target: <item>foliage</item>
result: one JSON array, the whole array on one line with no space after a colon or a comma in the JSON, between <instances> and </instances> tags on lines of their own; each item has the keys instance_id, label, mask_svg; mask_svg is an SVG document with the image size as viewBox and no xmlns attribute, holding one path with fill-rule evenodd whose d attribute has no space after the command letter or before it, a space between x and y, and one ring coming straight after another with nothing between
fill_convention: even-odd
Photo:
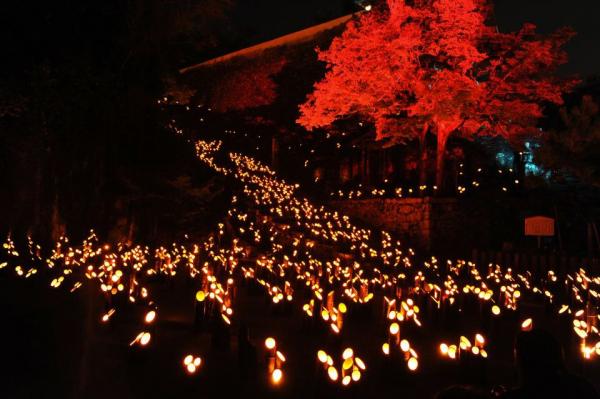
<instances>
[{"instance_id":1,"label":"foliage","mask_svg":"<svg viewBox=\"0 0 600 399\"><path fill-rule=\"evenodd\" d=\"M0 38L4 53L0 82L0 169L0 185L10 188L0 201L1 231L16 227L46 235L64 220L74 230L86 231L91 227L110 229L119 218L130 217L132 201L154 202L168 191L164 188L174 173L184 173L166 154L178 145L165 130L158 112L157 99L162 97L165 78L176 73L188 57L198 57L211 51L230 34L225 28L231 0L192 0L177 2L165 0L110 0L99 2L75 2L59 0L45 3L25 0L8 4L3 10L3 23L7 33Z\"/></svg>"},{"instance_id":2,"label":"foliage","mask_svg":"<svg viewBox=\"0 0 600 399\"><path fill-rule=\"evenodd\" d=\"M254 60L243 67L234 64L233 67L223 68L219 69L218 74L214 80L219 83L212 86L211 99L211 103L215 110L222 112L245 110L272 104L277 96L277 86L272 77L280 73L286 62L286 58L279 56Z\"/></svg>"},{"instance_id":3,"label":"foliage","mask_svg":"<svg viewBox=\"0 0 600 399\"><path fill-rule=\"evenodd\" d=\"M549 132L543 145L538 150L537 155L543 165L556 171L562 171L575 177L585 183L600 186L600 166L598 162L600 158L600 105L590 96L585 96L581 98L581 103L570 108L563 107L560 111L560 115L563 127Z\"/></svg>"},{"instance_id":4,"label":"foliage","mask_svg":"<svg viewBox=\"0 0 600 399\"><path fill-rule=\"evenodd\" d=\"M319 59L327 64L328 69L324 79L316 83L313 92L300 107L299 123L308 129L323 127L357 114L374 125L377 139L392 138L396 143L418 138L422 140L428 132L437 134L438 185L441 181L443 155L448 137L455 133L470 138L480 135L501 135L507 137L535 132L536 120L543 115L542 105L546 103L562 104L561 93L571 88L575 82L556 78L554 71L567 60L563 46L574 33L566 28L547 36L538 35L533 24L524 25L518 32L502 33L489 23L492 17L492 8L489 0L388 0L371 12L363 13L347 25L346 31L325 50L318 50Z\"/></svg>"}]
</instances>

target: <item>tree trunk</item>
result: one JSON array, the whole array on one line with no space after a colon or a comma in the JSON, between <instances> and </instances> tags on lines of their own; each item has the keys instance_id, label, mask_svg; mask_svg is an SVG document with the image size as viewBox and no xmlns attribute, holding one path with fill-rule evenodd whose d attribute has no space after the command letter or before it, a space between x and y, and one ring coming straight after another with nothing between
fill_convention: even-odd
<instances>
[{"instance_id":1,"label":"tree trunk","mask_svg":"<svg viewBox=\"0 0 600 399\"><path fill-rule=\"evenodd\" d=\"M33 232L46 234L49 230L43 230L45 222L42 216L42 212L45 190L44 191L45 175L49 165L50 153L50 141L45 112L43 110L40 115L41 123L41 132L42 136L41 141L41 155L36 165L34 184L35 184L34 191Z\"/></svg>"},{"instance_id":2,"label":"tree trunk","mask_svg":"<svg viewBox=\"0 0 600 399\"><path fill-rule=\"evenodd\" d=\"M42 190L43 182L43 170L44 168L43 161L45 158L45 149L42 149L42 155L35 163L35 169L33 189L33 216L32 220L26 221L32 225L30 234L36 233L40 234L40 229L42 217L41 216L42 202L43 188Z\"/></svg>"},{"instance_id":3,"label":"tree trunk","mask_svg":"<svg viewBox=\"0 0 600 399\"><path fill-rule=\"evenodd\" d=\"M386 176L387 168L387 152L385 148L381 148L379 152L379 157L380 163L379 161L378 176L378 183L382 183L386 181L387 179L387 174Z\"/></svg>"},{"instance_id":4,"label":"tree trunk","mask_svg":"<svg viewBox=\"0 0 600 399\"><path fill-rule=\"evenodd\" d=\"M59 199L58 191L56 187L57 185L55 180L54 194L54 198L52 207L51 222L50 230L51 234L51 239L54 241L58 241L65 233L65 227L60 214Z\"/></svg>"},{"instance_id":5,"label":"tree trunk","mask_svg":"<svg viewBox=\"0 0 600 399\"><path fill-rule=\"evenodd\" d=\"M272 136L271 145L271 165L274 170L278 169L279 165L279 143L276 136L274 135Z\"/></svg>"},{"instance_id":6,"label":"tree trunk","mask_svg":"<svg viewBox=\"0 0 600 399\"><path fill-rule=\"evenodd\" d=\"M438 132L437 137L436 160L436 177L435 184L437 188L437 192L440 193L443 191L444 175L445 153L445 149L448 136L445 132Z\"/></svg>"},{"instance_id":7,"label":"tree trunk","mask_svg":"<svg viewBox=\"0 0 600 399\"><path fill-rule=\"evenodd\" d=\"M429 127L428 123L424 124L420 139L419 140L419 166L418 164L419 171L419 186L423 186L427 185L427 147L426 138Z\"/></svg>"},{"instance_id":8,"label":"tree trunk","mask_svg":"<svg viewBox=\"0 0 600 399\"><path fill-rule=\"evenodd\" d=\"M370 171L369 152L365 144L363 147L361 157L362 180L363 185L368 186L370 182Z\"/></svg>"}]
</instances>

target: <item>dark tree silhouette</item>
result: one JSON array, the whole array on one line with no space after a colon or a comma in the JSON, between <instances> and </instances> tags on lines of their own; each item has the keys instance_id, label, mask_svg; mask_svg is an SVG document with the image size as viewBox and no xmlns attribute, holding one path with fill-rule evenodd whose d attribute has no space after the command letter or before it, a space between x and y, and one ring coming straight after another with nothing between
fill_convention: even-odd
<instances>
[{"instance_id":1,"label":"dark tree silhouette","mask_svg":"<svg viewBox=\"0 0 600 399\"><path fill-rule=\"evenodd\" d=\"M566 172L584 183L600 186L600 166L597 161L600 157L600 106L591 96L587 95L582 97L580 104L575 105L570 108L564 107L560 109L560 116L563 127L552 130L546 135L544 143L536 153L540 161L544 166L553 170Z\"/></svg>"}]
</instances>

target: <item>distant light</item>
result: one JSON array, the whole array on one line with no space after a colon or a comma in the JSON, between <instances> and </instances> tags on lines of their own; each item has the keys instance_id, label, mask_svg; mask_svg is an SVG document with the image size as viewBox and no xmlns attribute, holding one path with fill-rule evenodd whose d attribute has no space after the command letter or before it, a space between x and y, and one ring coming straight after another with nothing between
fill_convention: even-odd
<instances>
[{"instance_id":1,"label":"distant light","mask_svg":"<svg viewBox=\"0 0 600 399\"><path fill-rule=\"evenodd\" d=\"M372 7L372 5L368 5L364 7L365 11L371 11Z\"/></svg>"},{"instance_id":2,"label":"distant light","mask_svg":"<svg viewBox=\"0 0 600 399\"><path fill-rule=\"evenodd\" d=\"M270 350L274 348L276 344L275 340L271 337L268 337L265 341L265 345L267 349L271 349Z\"/></svg>"},{"instance_id":3,"label":"distant light","mask_svg":"<svg viewBox=\"0 0 600 399\"><path fill-rule=\"evenodd\" d=\"M352 357L354 353L352 349L353 348L346 348L344 351L342 356L344 360L348 359Z\"/></svg>"},{"instance_id":4,"label":"distant light","mask_svg":"<svg viewBox=\"0 0 600 399\"><path fill-rule=\"evenodd\" d=\"M475 340L478 344L483 345L485 342L485 338L480 334L476 334Z\"/></svg>"},{"instance_id":5,"label":"distant light","mask_svg":"<svg viewBox=\"0 0 600 399\"><path fill-rule=\"evenodd\" d=\"M190 355L185 356L183 363L186 370L189 374L193 374L197 371L200 366L202 361L200 357L199 356L195 356L190 354Z\"/></svg>"},{"instance_id":6,"label":"distant light","mask_svg":"<svg viewBox=\"0 0 600 399\"><path fill-rule=\"evenodd\" d=\"M390 351L389 345L387 342L382 345L382 350L385 355L389 355Z\"/></svg>"},{"instance_id":7,"label":"distant light","mask_svg":"<svg viewBox=\"0 0 600 399\"><path fill-rule=\"evenodd\" d=\"M321 363L325 363L327 360L327 354L323 350L319 350L317 354L318 358Z\"/></svg>"},{"instance_id":8,"label":"distant light","mask_svg":"<svg viewBox=\"0 0 600 399\"><path fill-rule=\"evenodd\" d=\"M447 344L443 343L441 343L439 349L440 347L440 353L443 355L447 355L449 349Z\"/></svg>"},{"instance_id":9,"label":"distant light","mask_svg":"<svg viewBox=\"0 0 600 399\"><path fill-rule=\"evenodd\" d=\"M334 366L330 366L328 369L328 374L329 378L333 381L337 381L338 377L338 373Z\"/></svg>"},{"instance_id":10,"label":"distant light","mask_svg":"<svg viewBox=\"0 0 600 399\"><path fill-rule=\"evenodd\" d=\"M286 360L286 359L282 352L278 351L276 351L276 355L281 362L285 362Z\"/></svg>"},{"instance_id":11,"label":"distant light","mask_svg":"<svg viewBox=\"0 0 600 399\"><path fill-rule=\"evenodd\" d=\"M278 369L275 369L272 374L272 380L274 384L279 384L283 376L282 370Z\"/></svg>"},{"instance_id":12,"label":"distant light","mask_svg":"<svg viewBox=\"0 0 600 399\"><path fill-rule=\"evenodd\" d=\"M186 370L191 374L195 373L197 368L196 368L195 364L191 363L190 363L186 365Z\"/></svg>"},{"instance_id":13,"label":"distant light","mask_svg":"<svg viewBox=\"0 0 600 399\"><path fill-rule=\"evenodd\" d=\"M407 365L408 365L409 370L414 371L418 368L418 361L415 357L411 357L408 361Z\"/></svg>"},{"instance_id":14,"label":"distant light","mask_svg":"<svg viewBox=\"0 0 600 399\"><path fill-rule=\"evenodd\" d=\"M184 365L187 365L193 362L194 358L193 355L187 355L184 359Z\"/></svg>"},{"instance_id":15,"label":"distant light","mask_svg":"<svg viewBox=\"0 0 600 399\"><path fill-rule=\"evenodd\" d=\"M404 352L408 352L410 348L410 346L409 342L405 339L401 341L400 346L402 351Z\"/></svg>"},{"instance_id":16,"label":"distant light","mask_svg":"<svg viewBox=\"0 0 600 399\"><path fill-rule=\"evenodd\" d=\"M153 310L151 310L146 314L145 319L145 323L149 324L153 322L154 321L156 317L156 312Z\"/></svg>"},{"instance_id":17,"label":"distant light","mask_svg":"<svg viewBox=\"0 0 600 399\"><path fill-rule=\"evenodd\" d=\"M196 300L199 302L203 302L205 299L206 295L204 291L201 290L196 293Z\"/></svg>"},{"instance_id":18,"label":"distant light","mask_svg":"<svg viewBox=\"0 0 600 399\"><path fill-rule=\"evenodd\" d=\"M359 369L364 370L366 369L366 366L364 362L358 357L357 356L354 360Z\"/></svg>"}]
</instances>

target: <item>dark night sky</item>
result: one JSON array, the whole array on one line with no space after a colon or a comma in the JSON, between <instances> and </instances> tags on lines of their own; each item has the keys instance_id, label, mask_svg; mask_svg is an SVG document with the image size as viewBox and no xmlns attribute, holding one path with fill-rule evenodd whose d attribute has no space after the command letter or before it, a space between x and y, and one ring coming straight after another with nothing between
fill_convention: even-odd
<instances>
[{"instance_id":1,"label":"dark night sky","mask_svg":"<svg viewBox=\"0 0 600 399\"><path fill-rule=\"evenodd\" d=\"M237 2L236 9L235 22L247 36L247 40L252 44L289 33L310 26L333 19L351 12L356 9L351 0L243 0Z\"/></svg>"},{"instance_id":2,"label":"dark night sky","mask_svg":"<svg viewBox=\"0 0 600 399\"><path fill-rule=\"evenodd\" d=\"M579 33L569 45L570 63L564 67L564 73L577 73L583 76L600 75L600 0L495 0L497 21L502 31L514 30L526 22L536 23L541 33L547 33L563 26L572 26ZM345 14L348 9L348 0L246 0L240 2L241 6L236 19L247 33L250 44L271 38Z\"/></svg>"},{"instance_id":3,"label":"dark night sky","mask_svg":"<svg viewBox=\"0 0 600 399\"><path fill-rule=\"evenodd\" d=\"M539 28L540 32L547 33L563 26L569 26L577 30L577 35L567 47L570 58L569 64L564 67L564 72L581 74L581 76L600 75L600 0L496 0L496 16L501 29L505 31L514 30L524 23L529 22L535 23Z\"/></svg>"}]
</instances>

